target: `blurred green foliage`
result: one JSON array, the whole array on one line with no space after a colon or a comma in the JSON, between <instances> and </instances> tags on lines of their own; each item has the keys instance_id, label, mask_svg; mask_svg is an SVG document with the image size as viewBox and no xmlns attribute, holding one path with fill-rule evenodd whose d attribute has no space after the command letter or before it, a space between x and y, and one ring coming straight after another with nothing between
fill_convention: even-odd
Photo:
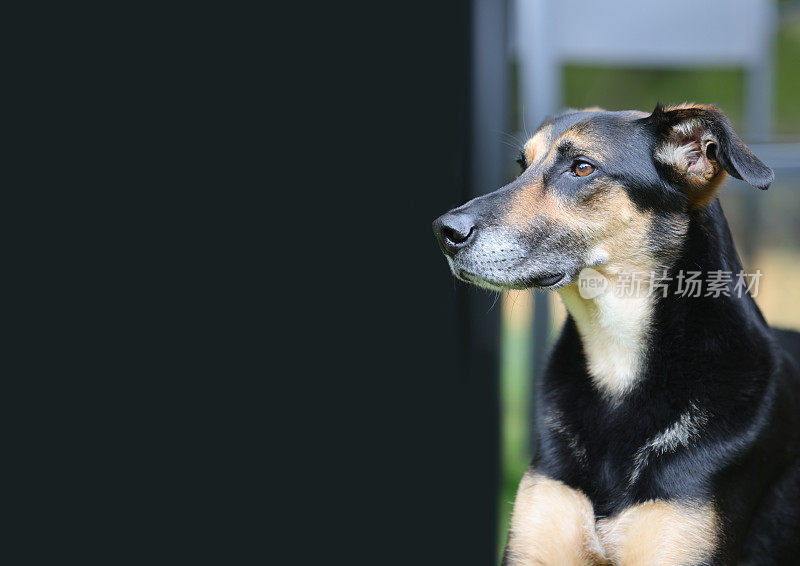
<instances>
[{"instance_id":1,"label":"blurred green foliage","mask_svg":"<svg viewBox=\"0 0 800 566\"><path fill-rule=\"evenodd\" d=\"M796 137L800 137L800 18L796 18L794 21L785 23L781 28L777 38L775 100L775 114L774 131L778 134L786 134Z\"/></svg>"},{"instance_id":2,"label":"blurred green foliage","mask_svg":"<svg viewBox=\"0 0 800 566\"><path fill-rule=\"evenodd\" d=\"M608 110L621 110L634 109L648 111L659 101L665 104L674 104L686 101L703 103L714 102L726 112L735 127L740 126L743 101L743 71L736 69L704 69L682 70L593 67L570 65L564 69L565 106L577 108L599 106Z\"/></svg>"},{"instance_id":3,"label":"blurred green foliage","mask_svg":"<svg viewBox=\"0 0 800 566\"><path fill-rule=\"evenodd\" d=\"M686 70L626 68L569 65L564 68L563 81L565 106L577 108L597 106L610 110L635 109L649 111L659 101L665 104L674 104L683 102L714 103L724 110L736 129L742 130L744 95L744 72L740 69L703 68ZM785 134L800 136L800 20L781 26L776 42L774 116L773 131L779 135Z\"/></svg>"},{"instance_id":4,"label":"blurred green foliage","mask_svg":"<svg viewBox=\"0 0 800 566\"><path fill-rule=\"evenodd\" d=\"M502 406L502 466L500 502L498 507L499 519L499 539L501 543L501 553L505 542L518 483L529 462L529 452L530 430L528 423L530 419L529 406L532 397L530 372L531 362L531 325L503 324L501 344L502 376L501 400ZM530 308L529 304L519 308Z\"/></svg>"}]
</instances>

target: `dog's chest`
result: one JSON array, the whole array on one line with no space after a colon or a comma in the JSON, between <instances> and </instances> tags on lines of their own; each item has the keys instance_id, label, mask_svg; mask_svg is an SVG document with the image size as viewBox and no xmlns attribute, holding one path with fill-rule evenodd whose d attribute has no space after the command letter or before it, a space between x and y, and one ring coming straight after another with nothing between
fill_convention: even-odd
<instances>
[{"instance_id":1,"label":"dog's chest","mask_svg":"<svg viewBox=\"0 0 800 566\"><path fill-rule=\"evenodd\" d=\"M552 447L542 460L552 470L558 470L561 477L583 478L581 488L603 512L610 512L634 500L665 497L668 491L655 480L654 468L661 468L677 454L688 451L701 442L711 420L710 414L695 403L689 402L684 411L670 415L661 415L657 418L640 410L636 420L637 411L623 408L605 413L601 411L590 415L551 406L545 410L542 425L546 445Z\"/></svg>"}]
</instances>

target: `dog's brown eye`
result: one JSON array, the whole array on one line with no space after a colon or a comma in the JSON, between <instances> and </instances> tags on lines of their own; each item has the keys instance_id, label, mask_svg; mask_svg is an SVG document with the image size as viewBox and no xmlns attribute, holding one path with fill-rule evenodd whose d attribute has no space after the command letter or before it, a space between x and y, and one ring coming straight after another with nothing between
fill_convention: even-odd
<instances>
[{"instance_id":1,"label":"dog's brown eye","mask_svg":"<svg viewBox=\"0 0 800 566\"><path fill-rule=\"evenodd\" d=\"M590 174L595 171L595 167L590 164L586 162L579 161L573 166L573 171L577 176L584 177Z\"/></svg>"}]
</instances>

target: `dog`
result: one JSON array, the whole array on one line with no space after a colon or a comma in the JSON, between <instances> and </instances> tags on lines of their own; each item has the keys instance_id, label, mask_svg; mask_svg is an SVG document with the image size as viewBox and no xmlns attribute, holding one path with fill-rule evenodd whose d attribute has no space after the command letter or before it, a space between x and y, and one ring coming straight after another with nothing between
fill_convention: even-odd
<instances>
[{"instance_id":1,"label":"dog","mask_svg":"<svg viewBox=\"0 0 800 566\"><path fill-rule=\"evenodd\" d=\"M770 328L747 289L735 288L745 275L716 193L728 174L766 191L775 174L751 152L716 105L684 104L666 107L659 104L652 113L638 111L570 110L546 120L521 150L521 176L495 192L476 198L436 219L432 229L456 278L491 290L532 289L557 290L569 313L538 387L538 451L519 485L502 565L800 564L800 334ZM713 292L686 293L687 272L729 276L718 281ZM580 286L586 272L608 289L596 295ZM610 292L642 272L636 293Z\"/></svg>"}]
</instances>

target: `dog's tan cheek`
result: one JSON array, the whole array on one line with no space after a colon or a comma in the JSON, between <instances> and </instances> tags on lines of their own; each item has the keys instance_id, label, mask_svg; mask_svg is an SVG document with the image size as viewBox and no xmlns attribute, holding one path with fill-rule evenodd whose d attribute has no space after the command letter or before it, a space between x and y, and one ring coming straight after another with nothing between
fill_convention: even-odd
<instances>
[{"instance_id":1,"label":"dog's tan cheek","mask_svg":"<svg viewBox=\"0 0 800 566\"><path fill-rule=\"evenodd\" d=\"M622 186L604 181L598 181L591 186L585 198L585 203L582 207L593 224L601 223L605 226L610 228L621 222L625 224L640 214L630 199Z\"/></svg>"},{"instance_id":2,"label":"dog's tan cheek","mask_svg":"<svg viewBox=\"0 0 800 566\"><path fill-rule=\"evenodd\" d=\"M537 218L544 215L548 207L552 206L549 197L544 193L541 182L534 182L521 187L511 194L509 198L508 206L504 214L503 219L505 224L511 227L522 229L534 223Z\"/></svg>"},{"instance_id":3,"label":"dog's tan cheek","mask_svg":"<svg viewBox=\"0 0 800 566\"><path fill-rule=\"evenodd\" d=\"M586 213L582 222L591 248L607 258L607 268L612 271L619 270L628 270L647 271L653 269L653 259L648 252L649 231L653 221L652 214L638 209L620 186L610 186L601 191L585 205Z\"/></svg>"},{"instance_id":4,"label":"dog's tan cheek","mask_svg":"<svg viewBox=\"0 0 800 566\"><path fill-rule=\"evenodd\" d=\"M507 226L518 230L522 234L530 234L534 239L544 236L548 236L551 242L556 241L562 242L561 251L570 251L564 242L584 242L587 229L586 217L566 203L561 202L558 198L541 189L540 185L528 187L513 197L507 210L504 220ZM542 229L547 230L547 234L540 233Z\"/></svg>"}]
</instances>

